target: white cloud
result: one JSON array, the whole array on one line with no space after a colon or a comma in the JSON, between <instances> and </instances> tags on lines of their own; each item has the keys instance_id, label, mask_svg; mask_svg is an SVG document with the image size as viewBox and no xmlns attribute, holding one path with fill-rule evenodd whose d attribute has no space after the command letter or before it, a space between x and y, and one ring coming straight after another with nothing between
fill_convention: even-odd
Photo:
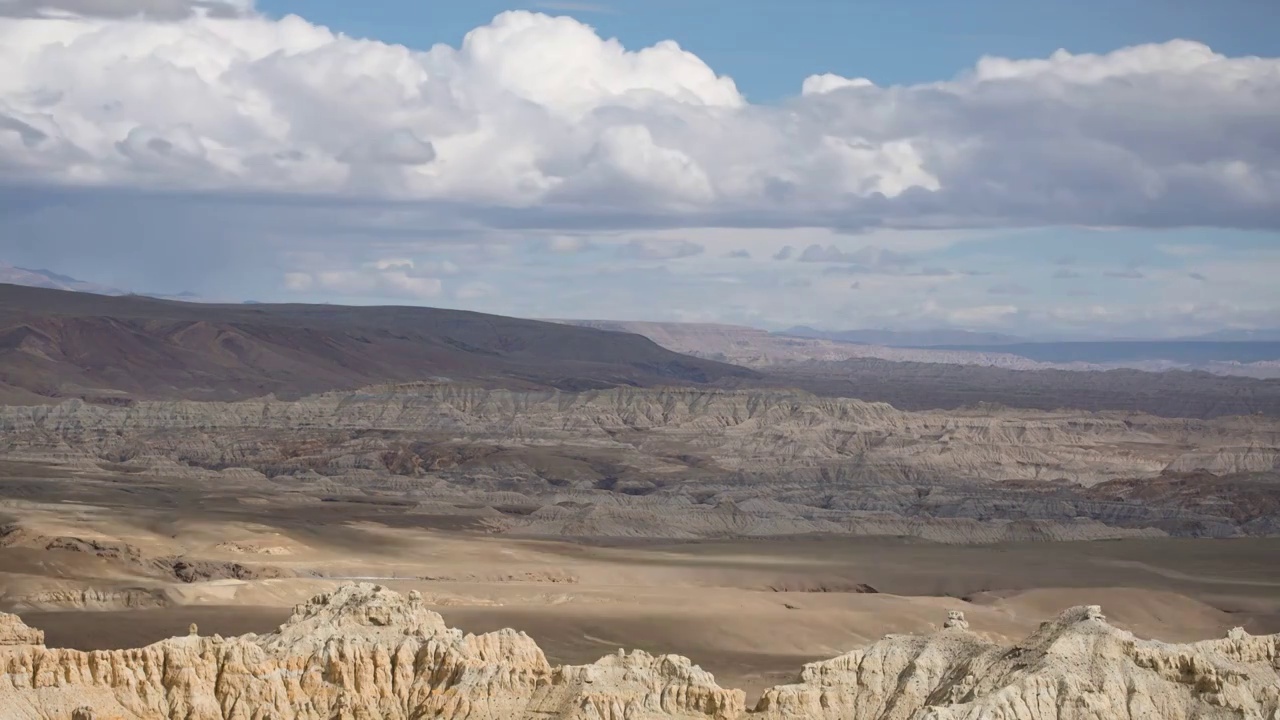
<instances>
[{"instance_id":1,"label":"white cloud","mask_svg":"<svg viewBox=\"0 0 1280 720\"><path fill-rule=\"evenodd\" d=\"M858 88L873 87L875 83L865 78L847 78L829 73L811 76L802 81L802 95L809 95L822 94L846 88Z\"/></svg>"},{"instance_id":2,"label":"white cloud","mask_svg":"<svg viewBox=\"0 0 1280 720\"><path fill-rule=\"evenodd\" d=\"M11 16L36 18L77 17L142 18L160 20L185 18L195 14L229 17L248 15L253 9L253 0L0 0L0 16Z\"/></svg>"},{"instance_id":3,"label":"white cloud","mask_svg":"<svg viewBox=\"0 0 1280 720\"><path fill-rule=\"evenodd\" d=\"M732 82L671 41L631 52L574 19L513 10L470 32L458 48L441 45L422 51L339 35L294 16L274 20L254 13L249 3L170 0L61 0L38 5L86 17L39 20L34 2L7 0L0 30L0 145L0 178L11 182L357 195L456 203L484 218L484 207L536 214L542 223L585 217L599 223L741 224L913 227L1092 225L1280 227L1280 148L1273 121L1280 113L1280 59L1227 58L1189 40L1127 48L1103 55L1056 54L1044 60L984 59L951 81L883 89L866 80L819 74L804 80L802 94L780 106L749 105Z\"/></svg>"},{"instance_id":4,"label":"white cloud","mask_svg":"<svg viewBox=\"0 0 1280 720\"><path fill-rule=\"evenodd\" d=\"M1280 59L1225 57L1187 41L1033 60L985 58L948 81L893 88L827 74L802 79L800 95L773 105L749 104L731 80L671 42L630 51L572 19L512 11L473 31L458 45L418 50L340 35L298 17L267 18L245 0L0 0L0 259L63 271L101 283L150 290L156 281L221 297L229 287L253 299L427 301L515 314L566 316L586 307L603 317L883 327L977 326L1035 333L1065 326L1091 332L1146 333L1163 323L1198 330L1276 318L1278 256L1257 250L1280 229ZM1105 257L1062 240L1077 231L1039 232L1056 224L1092 228L1113 235L1116 251ZM1263 233L1171 231L1178 226L1254 227ZM1013 242L1045 243L1031 252L1008 252Z\"/></svg>"},{"instance_id":5,"label":"white cloud","mask_svg":"<svg viewBox=\"0 0 1280 720\"><path fill-rule=\"evenodd\" d=\"M418 263L410 259L386 258L366 263L355 269L326 269L307 272L296 271L284 273L283 282L285 289L292 292L351 297L380 297L422 300L439 296L443 289L443 282L433 274L455 274L459 268L450 261Z\"/></svg>"},{"instance_id":6,"label":"white cloud","mask_svg":"<svg viewBox=\"0 0 1280 720\"><path fill-rule=\"evenodd\" d=\"M865 246L855 251L844 251L832 244L824 246L813 243L804 249L796 259L801 262L832 263L844 263L856 265L866 270L891 271L898 271L914 262L912 258L905 254L873 246Z\"/></svg>"},{"instance_id":7,"label":"white cloud","mask_svg":"<svg viewBox=\"0 0 1280 720\"><path fill-rule=\"evenodd\" d=\"M339 154L338 159L350 165L355 165L365 163L379 165L422 165L432 162L436 157L436 153L431 143L418 138L414 132L406 128L400 128L359 141Z\"/></svg>"}]
</instances>

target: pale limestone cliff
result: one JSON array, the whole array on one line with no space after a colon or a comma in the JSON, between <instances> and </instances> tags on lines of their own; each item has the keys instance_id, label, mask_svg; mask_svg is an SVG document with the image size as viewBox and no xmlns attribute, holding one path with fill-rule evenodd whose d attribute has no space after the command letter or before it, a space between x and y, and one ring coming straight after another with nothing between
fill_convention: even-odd
<instances>
[{"instance_id":1,"label":"pale limestone cliff","mask_svg":"<svg viewBox=\"0 0 1280 720\"><path fill-rule=\"evenodd\" d=\"M227 638L188 635L135 650L86 652L43 648L40 635L11 616L0 616L0 720L296 720L849 720L1276 720L1280 713L1280 636L1253 637L1237 629L1224 639L1177 646L1142 640L1109 625L1096 606L1073 608L1013 647L1000 646L969 630L962 614L950 613L946 628L929 636L891 636L866 648L805 667L797 684L768 689L754 710L746 710L742 691L721 689L710 675L681 657L619 652L588 666L552 667L530 637L508 630L473 637L451 629L414 594L405 597L376 585L349 585L303 604L277 633Z\"/></svg>"},{"instance_id":2,"label":"pale limestone cliff","mask_svg":"<svg viewBox=\"0 0 1280 720\"><path fill-rule=\"evenodd\" d=\"M755 714L769 720L847 720L1226 720L1273 720L1280 711L1280 636L1252 637L1237 629L1227 639L1180 645L1141 640L1108 624L1097 606L1072 608L1012 648L992 643L969 631L963 618L951 618L950 627L929 636L895 636L835 659L806 666L798 684L772 688L762 697Z\"/></svg>"},{"instance_id":3,"label":"pale limestone cliff","mask_svg":"<svg viewBox=\"0 0 1280 720\"><path fill-rule=\"evenodd\" d=\"M560 718L564 720L641 720L645 718L733 718L743 714L743 692L718 688L711 676L683 658L636 653L607 658L591 666L553 668L529 636L510 630L476 636L446 628L439 614L429 611L416 593L406 597L375 585L359 584L321 595L300 606L278 632L263 636L174 638L135 650L86 652L43 648L40 636L12 616L4 616L0 637L13 640L0 647L0 720L48 720L71 717L82 708L92 708L94 719L182 720L359 720Z\"/></svg>"},{"instance_id":4,"label":"pale limestone cliff","mask_svg":"<svg viewBox=\"0 0 1280 720\"><path fill-rule=\"evenodd\" d=\"M44 645L44 632L27 627L17 616L0 613L0 646Z\"/></svg>"}]
</instances>

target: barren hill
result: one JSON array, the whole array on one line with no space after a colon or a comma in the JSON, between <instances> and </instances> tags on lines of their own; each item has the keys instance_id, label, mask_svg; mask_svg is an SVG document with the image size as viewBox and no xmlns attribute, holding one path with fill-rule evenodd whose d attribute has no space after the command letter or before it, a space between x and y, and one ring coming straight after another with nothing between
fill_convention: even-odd
<instances>
[{"instance_id":1,"label":"barren hill","mask_svg":"<svg viewBox=\"0 0 1280 720\"><path fill-rule=\"evenodd\" d=\"M286 397L382 382L446 378L502 387L579 389L604 387L702 384L756 377L755 371L675 353L637 335L459 311L412 307L352 307L317 305L220 305L184 303L132 296L113 297L0 284L0 401L31 402L51 398L124 396L146 398L229 399L275 394Z\"/></svg>"}]
</instances>

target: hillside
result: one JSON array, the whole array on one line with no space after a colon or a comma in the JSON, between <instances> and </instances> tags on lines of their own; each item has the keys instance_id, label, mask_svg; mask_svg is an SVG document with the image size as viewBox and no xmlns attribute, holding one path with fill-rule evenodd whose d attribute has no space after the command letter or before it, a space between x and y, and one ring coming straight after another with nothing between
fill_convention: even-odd
<instances>
[{"instance_id":1,"label":"hillside","mask_svg":"<svg viewBox=\"0 0 1280 720\"><path fill-rule=\"evenodd\" d=\"M638 335L459 311L414 307L352 307L317 305L223 305L184 303L133 296L113 297L0 284L0 400L11 403L75 397L174 398L224 400L275 394L284 398L372 384L445 378L510 388L554 387L559 389L724 383L757 376L752 370L671 352Z\"/></svg>"}]
</instances>

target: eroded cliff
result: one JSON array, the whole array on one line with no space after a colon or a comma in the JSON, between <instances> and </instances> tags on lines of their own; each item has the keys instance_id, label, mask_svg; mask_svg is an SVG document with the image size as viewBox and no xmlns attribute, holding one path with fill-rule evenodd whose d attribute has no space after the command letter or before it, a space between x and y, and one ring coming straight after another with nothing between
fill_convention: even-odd
<instances>
[{"instance_id":1,"label":"eroded cliff","mask_svg":"<svg viewBox=\"0 0 1280 720\"><path fill-rule=\"evenodd\" d=\"M1226 639L1183 645L1141 640L1106 623L1098 607L1074 607L1011 648L996 644L971 631L961 615L953 612L942 631L926 636L893 636L835 659L806 666L796 684L768 689L754 710L746 709L743 691L720 688L711 676L681 657L619 652L590 665L554 667L527 635L510 630L475 636L450 629L414 595L403 596L376 585L358 584L317 596L299 607L277 633L226 638L191 635L132 650L87 652L44 648L41 637L10 616L0 618L0 717L10 720L96 719L161 720L335 719L580 720L729 720L754 717L770 720L1206 720L1274 720L1280 712L1280 636L1252 637L1237 629Z\"/></svg>"},{"instance_id":2,"label":"eroded cliff","mask_svg":"<svg viewBox=\"0 0 1280 720\"><path fill-rule=\"evenodd\" d=\"M513 392L441 383L380 387L284 402L271 398L233 403L146 402L120 407L70 401L56 406L0 407L0 459L54 464L67 473L118 473L133 483L155 480L194 481L298 500L343 495L392 498L430 514L472 513L492 531L545 536L617 536L683 538L827 533L912 535L948 542L1101 538L1168 534L1223 536L1267 534L1275 523L1274 507L1250 499L1274 493L1280 478L1280 425L1268 418L1170 419L1120 413L1044 412L993 408L942 412L904 412L884 404L822 398L800 392L617 389L591 392ZM1187 484L1147 481L1195 477Z\"/></svg>"}]
</instances>

